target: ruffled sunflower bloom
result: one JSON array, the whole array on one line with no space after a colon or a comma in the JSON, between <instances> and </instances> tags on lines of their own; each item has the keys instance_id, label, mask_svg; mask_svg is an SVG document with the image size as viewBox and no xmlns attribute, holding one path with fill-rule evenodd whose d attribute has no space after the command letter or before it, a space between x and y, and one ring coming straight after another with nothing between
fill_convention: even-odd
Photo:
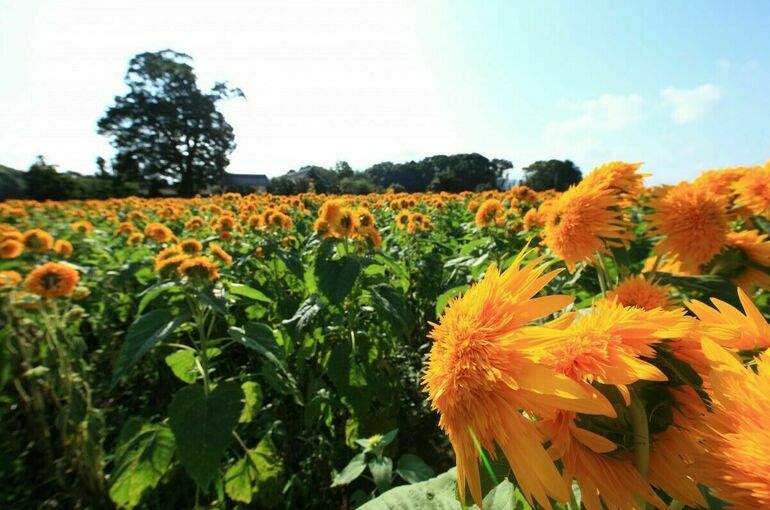
<instances>
[{"instance_id":1,"label":"ruffled sunflower bloom","mask_svg":"<svg viewBox=\"0 0 770 510\"><path fill-rule=\"evenodd\" d=\"M194 216L187 221L184 226L185 229L191 231L196 231L201 229L205 227L206 225L205 221L199 216Z\"/></svg>"},{"instance_id":2,"label":"ruffled sunflower bloom","mask_svg":"<svg viewBox=\"0 0 770 510\"><path fill-rule=\"evenodd\" d=\"M209 281L215 281L218 277L218 271L216 266L211 260L206 257L193 257L185 260L179 265L177 270L180 276L186 277L191 281L198 283Z\"/></svg>"},{"instance_id":3,"label":"ruffled sunflower bloom","mask_svg":"<svg viewBox=\"0 0 770 510\"><path fill-rule=\"evenodd\" d=\"M631 236L626 223L617 207L617 197L612 189L596 189L585 186L573 186L558 198L550 202L546 210L546 220L543 241L558 256L563 259L570 271L574 271L577 262L590 260L596 253L606 253L609 247L621 245Z\"/></svg>"},{"instance_id":4,"label":"ruffled sunflower bloom","mask_svg":"<svg viewBox=\"0 0 770 510\"><path fill-rule=\"evenodd\" d=\"M630 306L650 310L657 308L668 308L670 304L669 292L670 288L667 286L662 286L648 280L641 276L636 276L625 279L616 287L608 292L606 298L609 301L617 300L617 302L623 306Z\"/></svg>"},{"instance_id":5,"label":"ruffled sunflower bloom","mask_svg":"<svg viewBox=\"0 0 770 510\"><path fill-rule=\"evenodd\" d=\"M731 508L746 509L770 508L770 430L766 420L770 413L770 357L766 354L758 358L754 369L746 367L731 353L709 339L703 339L703 350L710 363L710 394L713 411L705 416L705 429L704 453L695 464L699 482L715 490L716 496L732 504Z\"/></svg>"},{"instance_id":6,"label":"ruffled sunflower bloom","mask_svg":"<svg viewBox=\"0 0 770 510\"><path fill-rule=\"evenodd\" d=\"M408 211L402 211L396 216L395 221L396 227L400 229L406 229L408 224L409 224L410 214Z\"/></svg>"},{"instance_id":7,"label":"ruffled sunflower bloom","mask_svg":"<svg viewBox=\"0 0 770 510\"><path fill-rule=\"evenodd\" d=\"M144 240L145 236L143 234L135 232L130 234L129 235L126 241L126 244L130 246L135 246L141 244Z\"/></svg>"},{"instance_id":8,"label":"ruffled sunflower bloom","mask_svg":"<svg viewBox=\"0 0 770 510\"><path fill-rule=\"evenodd\" d=\"M24 251L25 247L23 242L13 239L4 239L0 244L0 258L5 259L9 259L16 258L22 255Z\"/></svg>"},{"instance_id":9,"label":"ruffled sunflower bloom","mask_svg":"<svg viewBox=\"0 0 770 510\"><path fill-rule=\"evenodd\" d=\"M752 292L755 288L770 289L770 243L767 239L767 234L760 234L756 229L738 232L730 232L727 236L727 248L714 258L707 269L710 274L719 274L727 278L748 292Z\"/></svg>"},{"instance_id":10,"label":"ruffled sunflower bloom","mask_svg":"<svg viewBox=\"0 0 770 510\"><path fill-rule=\"evenodd\" d=\"M710 261L727 243L728 225L726 212L727 203L724 198L713 194L706 190L688 183L682 183L673 187L654 200L651 205L656 211L649 216L652 233L666 237L655 248L659 254L670 253L681 260L685 269L692 270Z\"/></svg>"},{"instance_id":11,"label":"ruffled sunflower bloom","mask_svg":"<svg viewBox=\"0 0 770 510\"><path fill-rule=\"evenodd\" d=\"M182 253L177 252L159 260L156 257L155 271L165 278L170 277L184 261L191 257Z\"/></svg>"},{"instance_id":12,"label":"ruffled sunflower bloom","mask_svg":"<svg viewBox=\"0 0 770 510\"><path fill-rule=\"evenodd\" d=\"M65 240L57 240L54 244L53 248L54 252L62 256L62 257L69 258L72 254L74 250L73 245L69 241Z\"/></svg>"},{"instance_id":13,"label":"ruffled sunflower bloom","mask_svg":"<svg viewBox=\"0 0 770 510\"><path fill-rule=\"evenodd\" d=\"M71 295L79 281L79 274L74 268L60 263L49 262L32 270L27 276L25 282L26 288L30 291L45 298L53 298Z\"/></svg>"},{"instance_id":14,"label":"ruffled sunflower bloom","mask_svg":"<svg viewBox=\"0 0 770 510\"><path fill-rule=\"evenodd\" d=\"M748 169L741 167L735 168L729 168L710 170L702 172L693 182L696 186L703 187L712 193L723 196L729 196L733 194L732 188L734 183L740 179Z\"/></svg>"},{"instance_id":15,"label":"ruffled sunflower bloom","mask_svg":"<svg viewBox=\"0 0 770 510\"><path fill-rule=\"evenodd\" d=\"M486 199L477 210L475 217L475 224L478 226L483 227L495 224L499 225L504 222L504 209L502 203L496 199Z\"/></svg>"},{"instance_id":16,"label":"ruffled sunflower bloom","mask_svg":"<svg viewBox=\"0 0 770 510\"><path fill-rule=\"evenodd\" d=\"M637 498L640 497L659 508L666 507L630 461L621 457L606 455L618 449L616 444L600 435L579 427L575 420L575 413L561 411L552 419L544 421L538 426L552 444L549 451L553 458L561 460L563 467L563 476L566 481L576 480L580 488L582 503L587 510L602 510L606 508L631 510L637 508Z\"/></svg>"},{"instance_id":17,"label":"ruffled sunflower bloom","mask_svg":"<svg viewBox=\"0 0 770 510\"><path fill-rule=\"evenodd\" d=\"M569 488L543 447L542 438L533 421L534 417L552 415L559 409L596 414L613 414L611 404L591 389L531 360L538 347L527 344L519 345L514 335L522 326L560 310L573 301L569 296L534 297L559 271L547 272L540 258L522 267L524 252L501 274L495 265L490 266L483 280L469 289L463 297L451 301L429 336L434 340L423 380L431 403L440 413L440 426L448 435L456 455L459 493L464 502L466 485L478 505L482 499L478 462L480 454L475 442L491 453L499 446L510 464L522 490L526 497L550 508L549 498L565 502L569 497Z\"/></svg>"},{"instance_id":18,"label":"ruffled sunflower bloom","mask_svg":"<svg viewBox=\"0 0 770 510\"><path fill-rule=\"evenodd\" d=\"M626 205L639 197L642 193L644 187L643 182L644 178L649 175L636 172L642 165L642 163L629 163L617 161L605 164L596 168L589 173L581 183L581 186L592 188L597 190L614 189L623 198Z\"/></svg>"},{"instance_id":19,"label":"ruffled sunflower bloom","mask_svg":"<svg viewBox=\"0 0 770 510\"><path fill-rule=\"evenodd\" d=\"M219 246L215 243L210 243L209 248L214 257L222 262L227 265L232 264L233 260L232 256Z\"/></svg>"},{"instance_id":20,"label":"ruffled sunflower bloom","mask_svg":"<svg viewBox=\"0 0 770 510\"><path fill-rule=\"evenodd\" d=\"M743 175L737 182L733 183L732 189L737 195L734 202L736 206L747 208L753 215L766 215L770 214L770 161L763 167L759 167L747 169Z\"/></svg>"},{"instance_id":21,"label":"ruffled sunflower bloom","mask_svg":"<svg viewBox=\"0 0 770 510\"><path fill-rule=\"evenodd\" d=\"M145 228L144 232L147 237L158 243L167 242L173 239L174 235L170 229L164 225L159 223L149 223Z\"/></svg>"},{"instance_id":22,"label":"ruffled sunflower bloom","mask_svg":"<svg viewBox=\"0 0 770 510\"><path fill-rule=\"evenodd\" d=\"M178 247L180 251L189 255L197 255L203 250L203 246L201 242L195 239L188 239L179 243Z\"/></svg>"},{"instance_id":23,"label":"ruffled sunflower bloom","mask_svg":"<svg viewBox=\"0 0 770 510\"><path fill-rule=\"evenodd\" d=\"M737 291L744 313L729 304L717 299L711 298L714 308L695 300L684 303L699 319L698 328L698 334L728 348L747 351L770 348L770 327L762 314L742 289L738 287Z\"/></svg>"},{"instance_id":24,"label":"ruffled sunflower bloom","mask_svg":"<svg viewBox=\"0 0 770 510\"><path fill-rule=\"evenodd\" d=\"M72 223L71 227L73 231L77 234L84 235L91 232L96 228L89 221L85 220L80 220Z\"/></svg>"},{"instance_id":25,"label":"ruffled sunflower bloom","mask_svg":"<svg viewBox=\"0 0 770 510\"><path fill-rule=\"evenodd\" d=\"M32 229L24 233L22 239L26 250L33 252L43 252L51 250L53 248L54 242L53 237L46 231L39 229Z\"/></svg>"},{"instance_id":26,"label":"ruffled sunflower bloom","mask_svg":"<svg viewBox=\"0 0 770 510\"><path fill-rule=\"evenodd\" d=\"M22 277L18 272L11 270L7 270L5 271L0 271L0 289L7 287L15 287L22 281Z\"/></svg>"}]
</instances>

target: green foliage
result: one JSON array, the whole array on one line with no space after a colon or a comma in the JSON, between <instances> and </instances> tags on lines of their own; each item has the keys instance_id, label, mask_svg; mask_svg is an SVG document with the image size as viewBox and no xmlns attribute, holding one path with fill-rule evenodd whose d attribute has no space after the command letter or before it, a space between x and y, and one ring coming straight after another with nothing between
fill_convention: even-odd
<instances>
[{"instance_id":1,"label":"green foliage","mask_svg":"<svg viewBox=\"0 0 770 510\"><path fill-rule=\"evenodd\" d=\"M524 177L521 183L537 191L541 191L552 189L559 191L566 191L571 185L576 184L582 180L582 174L577 166L570 160L561 161L552 159L547 161L537 161L531 164L527 167L523 168Z\"/></svg>"},{"instance_id":2,"label":"green foliage","mask_svg":"<svg viewBox=\"0 0 770 510\"><path fill-rule=\"evenodd\" d=\"M114 461L115 467L111 475L110 497L115 504L124 508L133 508L138 506L147 491L154 488L169 469L175 448L174 437L168 425L143 423L139 418L129 418L121 430Z\"/></svg>"},{"instance_id":3,"label":"green foliage","mask_svg":"<svg viewBox=\"0 0 770 510\"><path fill-rule=\"evenodd\" d=\"M170 426L176 440L179 460L199 487L206 489L217 475L221 458L225 450L232 440L232 434L243 409L243 392L238 384L230 382L220 384L207 395L203 385L196 385L183 388L175 394L168 411Z\"/></svg>"},{"instance_id":4,"label":"green foliage","mask_svg":"<svg viewBox=\"0 0 770 510\"><path fill-rule=\"evenodd\" d=\"M255 448L247 451L245 456L234 463L227 471L224 476L225 484L225 491L232 500L248 504L253 502L255 496L260 505L270 508L277 506L283 484L284 470L282 459L271 440L264 437Z\"/></svg>"}]
</instances>

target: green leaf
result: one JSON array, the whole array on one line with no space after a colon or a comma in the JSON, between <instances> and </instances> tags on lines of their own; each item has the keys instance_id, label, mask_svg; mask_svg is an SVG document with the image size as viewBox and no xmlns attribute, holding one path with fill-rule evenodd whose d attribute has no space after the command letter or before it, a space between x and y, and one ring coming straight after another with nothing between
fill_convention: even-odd
<instances>
[{"instance_id":1,"label":"green leaf","mask_svg":"<svg viewBox=\"0 0 770 510\"><path fill-rule=\"evenodd\" d=\"M202 291L197 292L196 295L199 301L214 312L220 315L227 315L227 298L222 287L215 286Z\"/></svg>"},{"instance_id":2,"label":"green leaf","mask_svg":"<svg viewBox=\"0 0 770 510\"><path fill-rule=\"evenodd\" d=\"M455 496L457 484L456 479L456 469L452 468L447 472L436 477L419 483L398 487L392 489L360 507L359 510L388 510L396 508L400 510L461 510L461 505Z\"/></svg>"},{"instance_id":3,"label":"green leaf","mask_svg":"<svg viewBox=\"0 0 770 510\"><path fill-rule=\"evenodd\" d=\"M367 466L364 453L360 453L353 457L346 467L334 477L331 487L335 487L343 485L348 485L360 476L366 468Z\"/></svg>"},{"instance_id":4,"label":"green leaf","mask_svg":"<svg viewBox=\"0 0 770 510\"><path fill-rule=\"evenodd\" d=\"M121 348L114 370L111 387L115 386L120 379L158 342L170 336L178 327L189 319L189 314L186 310L176 314L171 308L162 308L148 313L139 317L128 329L125 340Z\"/></svg>"},{"instance_id":5,"label":"green leaf","mask_svg":"<svg viewBox=\"0 0 770 510\"><path fill-rule=\"evenodd\" d=\"M185 383L192 384L196 381L198 373L195 362L195 355L194 351L188 350L179 350L165 357L166 364L170 367L175 376L176 376Z\"/></svg>"},{"instance_id":6,"label":"green leaf","mask_svg":"<svg viewBox=\"0 0 770 510\"><path fill-rule=\"evenodd\" d=\"M236 295L244 297L250 299L267 303L274 301L262 292L247 285L234 283L230 285L229 289L230 293Z\"/></svg>"},{"instance_id":7,"label":"green leaf","mask_svg":"<svg viewBox=\"0 0 770 510\"><path fill-rule=\"evenodd\" d=\"M244 406L239 419L239 423L248 423L252 421L261 407L263 397L261 388L258 383L250 381L246 381L241 386L244 396Z\"/></svg>"},{"instance_id":8,"label":"green leaf","mask_svg":"<svg viewBox=\"0 0 770 510\"><path fill-rule=\"evenodd\" d=\"M168 426L163 424L143 424L139 418L130 418L120 432L114 463L116 467L110 475L111 485L108 492L112 501L121 507L132 508L138 505L147 490L156 487L163 475L167 472L172 459L175 447L174 437Z\"/></svg>"},{"instance_id":9,"label":"green leaf","mask_svg":"<svg viewBox=\"0 0 770 510\"><path fill-rule=\"evenodd\" d=\"M392 471L393 465L392 460L388 457L376 457L368 462L369 470L373 478L378 491L378 492L382 493L386 491L390 488L392 479Z\"/></svg>"},{"instance_id":10,"label":"green leaf","mask_svg":"<svg viewBox=\"0 0 770 510\"><path fill-rule=\"evenodd\" d=\"M770 234L770 222L765 218L761 216L755 216L751 218L755 223L761 232L765 234Z\"/></svg>"},{"instance_id":11,"label":"green leaf","mask_svg":"<svg viewBox=\"0 0 770 510\"><path fill-rule=\"evenodd\" d=\"M165 282L156 284L143 291L140 295L142 298L138 305L137 314L142 314L145 308L156 298L160 295L172 289L179 291L180 289L176 282L170 281L172 282Z\"/></svg>"},{"instance_id":12,"label":"green leaf","mask_svg":"<svg viewBox=\"0 0 770 510\"><path fill-rule=\"evenodd\" d=\"M232 439L232 431L238 422L243 406L243 393L240 386L234 382L220 383L207 397L202 385L189 386L181 389L174 395L169 410L169 422L177 443L179 460L199 487L205 490L217 474L221 457Z\"/></svg>"},{"instance_id":13,"label":"green leaf","mask_svg":"<svg viewBox=\"0 0 770 510\"><path fill-rule=\"evenodd\" d=\"M225 474L225 491L232 500L250 504L255 493L263 506L272 506L279 501L282 484L283 473L284 469L283 462L271 440L263 437L257 447L248 451L247 455L239 460L229 468Z\"/></svg>"},{"instance_id":14,"label":"green leaf","mask_svg":"<svg viewBox=\"0 0 770 510\"><path fill-rule=\"evenodd\" d=\"M289 319L282 321L282 324L288 326L293 324L297 335L301 334L313 318L318 315L322 308L321 301L317 294L313 294L302 303L300 305L294 315Z\"/></svg>"},{"instance_id":15,"label":"green leaf","mask_svg":"<svg viewBox=\"0 0 770 510\"><path fill-rule=\"evenodd\" d=\"M530 510L531 507L522 494L510 481L505 480L490 491L483 499L483 508L486 510ZM474 505L472 508L479 508Z\"/></svg>"},{"instance_id":16,"label":"green leaf","mask_svg":"<svg viewBox=\"0 0 770 510\"><path fill-rule=\"evenodd\" d=\"M438 296L435 307L436 317L440 317L444 309L447 305L450 300L451 299L458 296L464 292L469 288L469 285L461 285L450 289Z\"/></svg>"},{"instance_id":17,"label":"green leaf","mask_svg":"<svg viewBox=\"0 0 770 510\"><path fill-rule=\"evenodd\" d=\"M337 305L343 302L354 286L361 269L360 262L356 258L349 256L333 260L331 248L335 245L331 242L323 241L315 262L314 274L320 291L332 304Z\"/></svg>"},{"instance_id":18,"label":"green leaf","mask_svg":"<svg viewBox=\"0 0 770 510\"><path fill-rule=\"evenodd\" d=\"M400 457L398 461L396 473L406 481L412 484L424 481L435 476L435 474L431 467L426 464L420 457L412 454L405 454Z\"/></svg>"}]
</instances>

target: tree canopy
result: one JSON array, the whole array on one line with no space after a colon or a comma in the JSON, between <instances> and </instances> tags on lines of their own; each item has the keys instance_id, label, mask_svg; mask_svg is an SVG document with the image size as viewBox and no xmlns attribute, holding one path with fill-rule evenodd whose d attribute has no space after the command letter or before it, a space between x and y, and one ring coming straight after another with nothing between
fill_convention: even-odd
<instances>
[{"instance_id":1,"label":"tree canopy","mask_svg":"<svg viewBox=\"0 0 770 510\"><path fill-rule=\"evenodd\" d=\"M564 161L552 159L547 161L537 161L524 168L523 167L524 177L521 183L537 191L552 189L559 191L566 191L571 185L576 184L582 180L582 174L579 168L570 160L564 160Z\"/></svg>"},{"instance_id":2,"label":"tree canopy","mask_svg":"<svg viewBox=\"0 0 770 510\"><path fill-rule=\"evenodd\" d=\"M234 97L244 97L240 89L228 87L225 82L217 82L209 92L203 92L198 86L190 56L171 50L138 54L131 60L124 80L130 92L115 98L115 102L98 122L98 132L108 137L117 151L112 166L117 179L127 181L150 181L169 178L178 183L179 194L190 196L207 185L218 183L229 163L228 156L235 147L233 129L216 107L218 101Z\"/></svg>"}]
</instances>

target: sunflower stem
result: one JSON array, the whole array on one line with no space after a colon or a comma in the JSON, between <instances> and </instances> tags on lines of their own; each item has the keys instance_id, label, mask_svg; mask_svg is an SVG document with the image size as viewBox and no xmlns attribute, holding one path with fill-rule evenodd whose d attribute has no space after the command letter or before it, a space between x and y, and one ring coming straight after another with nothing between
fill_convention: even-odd
<instances>
[{"instance_id":1,"label":"sunflower stem","mask_svg":"<svg viewBox=\"0 0 770 510\"><path fill-rule=\"evenodd\" d=\"M630 390L631 395L630 414L633 435L635 464L637 469L643 478L647 481L649 472L650 443L649 436L649 426L645 408L643 402L634 390ZM639 508L644 509L647 507L646 503L642 498L638 498Z\"/></svg>"}]
</instances>

